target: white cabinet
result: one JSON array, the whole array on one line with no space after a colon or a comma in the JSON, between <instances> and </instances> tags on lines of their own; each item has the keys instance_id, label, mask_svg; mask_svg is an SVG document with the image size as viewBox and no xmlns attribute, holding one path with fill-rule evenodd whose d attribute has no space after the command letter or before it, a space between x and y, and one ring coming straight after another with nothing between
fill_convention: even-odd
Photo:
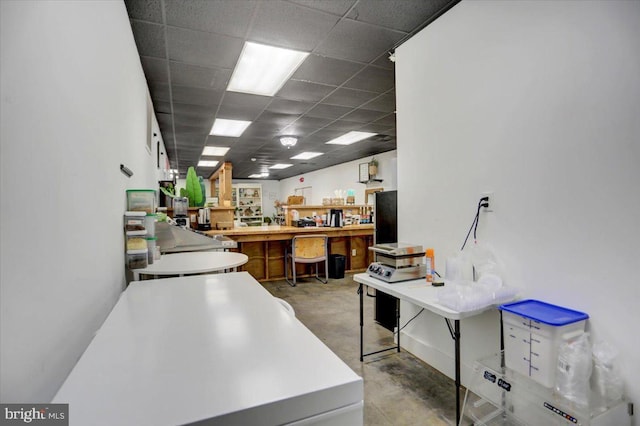
<instances>
[{"instance_id":1,"label":"white cabinet","mask_svg":"<svg viewBox=\"0 0 640 426\"><path fill-rule=\"evenodd\" d=\"M244 223L250 226L258 226L262 225L263 221L262 190L262 184L234 184L232 187L232 201L236 207L235 214L235 219Z\"/></svg>"},{"instance_id":2,"label":"white cabinet","mask_svg":"<svg viewBox=\"0 0 640 426\"><path fill-rule=\"evenodd\" d=\"M146 426L196 424L219 425L337 425L363 425L363 381L350 368L296 318L284 313L282 305L247 272L225 273L133 282L127 287L54 398L53 403L69 403L73 411L69 424L73 426L92 425Z\"/></svg>"}]
</instances>

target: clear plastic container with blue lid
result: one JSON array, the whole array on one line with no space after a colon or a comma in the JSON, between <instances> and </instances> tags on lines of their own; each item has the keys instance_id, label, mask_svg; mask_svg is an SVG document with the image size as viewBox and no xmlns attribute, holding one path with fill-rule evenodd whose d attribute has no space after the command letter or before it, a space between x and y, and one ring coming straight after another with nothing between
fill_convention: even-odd
<instances>
[{"instance_id":1,"label":"clear plastic container with blue lid","mask_svg":"<svg viewBox=\"0 0 640 426\"><path fill-rule=\"evenodd\" d=\"M553 326L561 326L588 319L588 314L578 311L536 300L530 299L501 305L498 309L517 315L524 317L546 324Z\"/></svg>"},{"instance_id":2,"label":"clear plastic container with blue lid","mask_svg":"<svg viewBox=\"0 0 640 426\"><path fill-rule=\"evenodd\" d=\"M558 351L561 345L571 341L584 333L586 321L589 317L586 313L536 300L525 300L512 303L504 304L499 307L503 314L504 360L507 367L549 388L554 387L558 358Z\"/></svg>"}]
</instances>

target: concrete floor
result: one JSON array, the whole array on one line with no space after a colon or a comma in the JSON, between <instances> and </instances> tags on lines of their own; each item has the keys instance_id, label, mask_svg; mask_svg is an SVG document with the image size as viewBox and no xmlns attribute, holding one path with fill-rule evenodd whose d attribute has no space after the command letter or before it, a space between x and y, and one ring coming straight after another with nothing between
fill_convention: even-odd
<instances>
[{"instance_id":1,"label":"concrete floor","mask_svg":"<svg viewBox=\"0 0 640 426\"><path fill-rule=\"evenodd\" d=\"M351 275L346 275L344 279L330 279L328 284L323 284L312 278L299 279L296 287L292 287L284 281L262 283L270 293L289 302L296 312L296 317L359 375L364 379L364 424L368 426L387 425L455 425L455 390L453 381L406 351L390 351L366 357L363 363L359 361L359 301L357 293L358 284L354 282ZM364 344L366 353L394 345L392 333L373 321L374 298L366 297L364 314L365 332Z\"/></svg>"}]
</instances>

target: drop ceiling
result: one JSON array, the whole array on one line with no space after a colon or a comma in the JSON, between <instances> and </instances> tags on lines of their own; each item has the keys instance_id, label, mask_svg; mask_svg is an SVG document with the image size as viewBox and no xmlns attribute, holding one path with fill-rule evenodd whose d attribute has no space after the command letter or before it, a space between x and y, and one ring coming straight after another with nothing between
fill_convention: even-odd
<instances>
[{"instance_id":1,"label":"drop ceiling","mask_svg":"<svg viewBox=\"0 0 640 426\"><path fill-rule=\"evenodd\" d=\"M395 86L394 63L388 58L396 47L454 5L458 0L125 0L126 7L171 167L184 177L189 166L196 166L200 160L228 161L233 163L233 178L246 178L250 175L269 172L269 179L282 179L396 149ZM275 95L271 97L225 91L245 41L309 52L309 56ZM215 118L253 121L240 138L209 136ZM375 132L376 136L350 145L327 145L326 142L350 131ZM230 147L224 157L202 156L204 146ZM287 149L277 140L280 135L294 135L300 138L294 147ZM290 160L293 156L306 151L321 152L325 154L309 160ZM197 174L208 178L217 168L196 167ZM278 163L294 164L286 169L268 169Z\"/></svg>"}]
</instances>

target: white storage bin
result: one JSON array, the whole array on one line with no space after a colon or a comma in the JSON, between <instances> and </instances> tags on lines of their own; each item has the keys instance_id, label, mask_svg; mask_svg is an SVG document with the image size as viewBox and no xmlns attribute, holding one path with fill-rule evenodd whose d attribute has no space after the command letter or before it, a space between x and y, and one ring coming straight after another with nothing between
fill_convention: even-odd
<instances>
[{"instance_id":1,"label":"white storage bin","mask_svg":"<svg viewBox=\"0 0 640 426\"><path fill-rule=\"evenodd\" d=\"M146 217L146 213L141 211L126 211L124 217L124 222L125 230L128 235L142 235L146 234L145 221Z\"/></svg>"},{"instance_id":2,"label":"white storage bin","mask_svg":"<svg viewBox=\"0 0 640 426\"><path fill-rule=\"evenodd\" d=\"M558 350L561 344L583 334L588 314L535 300L525 300L500 306L503 316L504 350L506 366L532 379L546 387L554 387L558 356Z\"/></svg>"},{"instance_id":3,"label":"white storage bin","mask_svg":"<svg viewBox=\"0 0 640 426\"><path fill-rule=\"evenodd\" d=\"M148 253L146 249L142 250L128 250L126 256L127 267L130 269L140 269L148 267Z\"/></svg>"},{"instance_id":4,"label":"white storage bin","mask_svg":"<svg viewBox=\"0 0 640 426\"><path fill-rule=\"evenodd\" d=\"M156 191L152 189L130 189L126 190L127 198L127 211L141 211L146 213L151 214L155 213L155 197Z\"/></svg>"}]
</instances>

